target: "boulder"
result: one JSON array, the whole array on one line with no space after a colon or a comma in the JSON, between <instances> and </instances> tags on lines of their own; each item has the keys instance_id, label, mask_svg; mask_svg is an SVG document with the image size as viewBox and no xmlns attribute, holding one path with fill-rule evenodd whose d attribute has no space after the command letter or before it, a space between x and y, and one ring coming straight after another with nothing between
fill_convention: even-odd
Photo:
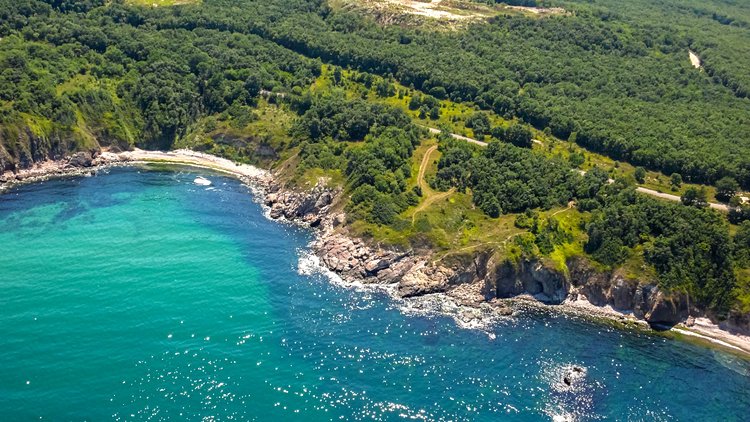
<instances>
[{"instance_id":1,"label":"boulder","mask_svg":"<svg viewBox=\"0 0 750 422\"><path fill-rule=\"evenodd\" d=\"M367 262L364 267L365 270L368 275L375 275L381 270L388 268L390 265L389 261L385 259L374 259Z\"/></svg>"},{"instance_id":2,"label":"boulder","mask_svg":"<svg viewBox=\"0 0 750 422\"><path fill-rule=\"evenodd\" d=\"M415 266L403 276L398 286L398 292L400 297L410 297L447 291L449 285L449 280L452 274L450 270L443 267L430 265L425 263L420 263Z\"/></svg>"},{"instance_id":3,"label":"boulder","mask_svg":"<svg viewBox=\"0 0 750 422\"><path fill-rule=\"evenodd\" d=\"M75 167L91 167L93 159L91 152L79 152L72 155L68 161L68 164Z\"/></svg>"},{"instance_id":4,"label":"boulder","mask_svg":"<svg viewBox=\"0 0 750 422\"><path fill-rule=\"evenodd\" d=\"M284 208L283 204L279 203L274 203L269 213L269 216L273 219L278 219L284 216Z\"/></svg>"}]
</instances>

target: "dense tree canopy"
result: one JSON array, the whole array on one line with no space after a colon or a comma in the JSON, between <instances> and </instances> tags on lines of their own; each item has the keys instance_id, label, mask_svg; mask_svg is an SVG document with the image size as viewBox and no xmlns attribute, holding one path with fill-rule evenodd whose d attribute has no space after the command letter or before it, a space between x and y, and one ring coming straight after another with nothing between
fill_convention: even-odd
<instances>
[{"instance_id":1,"label":"dense tree canopy","mask_svg":"<svg viewBox=\"0 0 750 422\"><path fill-rule=\"evenodd\" d=\"M169 148L215 116L226 115L246 123L262 97L285 104L285 112L296 114L287 146L298 148L299 168L329 171L342 177L349 196L348 217L381 227L403 224L403 212L418 203L421 190L412 179L413 153L425 131L413 125L404 111L385 105L396 93L395 81L401 83L398 99L412 95L406 106L424 118L436 119L452 112L438 101L471 102L481 109L464 123L490 144L484 149L453 139L442 139L434 187L469 193L474 204L490 218L517 212L516 226L529 231L517 241L547 255L573 238L561 221L537 213L574 201L585 217L585 252L604 266L618 267L634 256L653 268L663 289L687 292L700 306L725 314L739 295L735 266L748 266L750 206L739 204L736 192L750 186L750 32L750 8L743 3L712 0L559 1L570 13L536 18L510 12L451 31L435 31L427 27L381 25L369 16L320 0L203 0L200 4L176 7L132 7L119 0L0 0L0 166L3 170L103 144L121 147ZM686 206L638 196L623 180L610 184L608 174L596 168L582 175L578 168L590 168L582 153L549 157L532 150L533 135L526 124L639 167L635 178L645 182L646 168L663 170L677 191L684 181L716 183L718 199L730 202L730 222L741 224L731 239L725 219L706 207L705 192L690 188L681 195ZM340 87L352 68L358 80L382 102L369 101L369 92L351 94ZM315 89L323 62L334 64L333 88L322 93ZM702 71L689 65L688 49L701 55ZM494 113L513 121L493 127ZM530 5L536 1L520 0L511 4Z\"/></svg>"}]
</instances>

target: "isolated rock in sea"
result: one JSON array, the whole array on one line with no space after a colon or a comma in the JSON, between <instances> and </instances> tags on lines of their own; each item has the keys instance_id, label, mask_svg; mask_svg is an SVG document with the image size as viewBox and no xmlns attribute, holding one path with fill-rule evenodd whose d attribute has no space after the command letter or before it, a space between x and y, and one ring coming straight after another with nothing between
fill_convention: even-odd
<instances>
[{"instance_id":1,"label":"isolated rock in sea","mask_svg":"<svg viewBox=\"0 0 750 422\"><path fill-rule=\"evenodd\" d=\"M562 381L566 386L572 387L581 382L585 378L586 374L585 368L576 365L572 365L572 366L565 368L563 372Z\"/></svg>"}]
</instances>

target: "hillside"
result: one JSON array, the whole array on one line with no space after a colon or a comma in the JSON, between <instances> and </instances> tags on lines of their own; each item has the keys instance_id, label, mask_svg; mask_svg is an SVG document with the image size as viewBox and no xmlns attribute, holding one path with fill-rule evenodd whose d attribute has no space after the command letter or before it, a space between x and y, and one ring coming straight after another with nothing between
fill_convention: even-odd
<instances>
[{"instance_id":1,"label":"hillside","mask_svg":"<svg viewBox=\"0 0 750 422\"><path fill-rule=\"evenodd\" d=\"M359 9L318 1L209 0L140 6L129 1L0 1L0 168L14 170L81 150L185 147L276 169L287 184L304 190L323 180L346 190L347 227L357 236L401 248L433 251L439 259L485 251L511 263L536 258L565 273L571 258L583 258L601 272L615 272L635 282L652 282L719 317L750 311L750 221L750 210L733 203L729 217L705 207L707 199L729 201L750 184L750 102L744 90L750 55L728 54L746 47L748 8L735 5L681 2L556 2L566 13L536 14L486 3L475 7L487 15L450 30L422 18L395 26ZM635 193L635 184L681 194L685 205L658 200ZM447 136L451 132L485 140L486 148ZM699 54L704 69L693 68L687 50ZM440 137L424 127L445 129Z\"/></svg>"}]
</instances>

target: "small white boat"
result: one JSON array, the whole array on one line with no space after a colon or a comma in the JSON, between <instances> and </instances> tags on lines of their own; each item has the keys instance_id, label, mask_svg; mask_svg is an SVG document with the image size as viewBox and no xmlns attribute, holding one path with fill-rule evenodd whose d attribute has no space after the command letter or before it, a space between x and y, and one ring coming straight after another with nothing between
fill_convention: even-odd
<instances>
[{"instance_id":1,"label":"small white boat","mask_svg":"<svg viewBox=\"0 0 750 422\"><path fill-rule=\"evenodd\" d=\"M209 186L213 183L211 181L203 177L199 176L194 179L194 184L202 186Z\"/></svg>"}]
</instances>

